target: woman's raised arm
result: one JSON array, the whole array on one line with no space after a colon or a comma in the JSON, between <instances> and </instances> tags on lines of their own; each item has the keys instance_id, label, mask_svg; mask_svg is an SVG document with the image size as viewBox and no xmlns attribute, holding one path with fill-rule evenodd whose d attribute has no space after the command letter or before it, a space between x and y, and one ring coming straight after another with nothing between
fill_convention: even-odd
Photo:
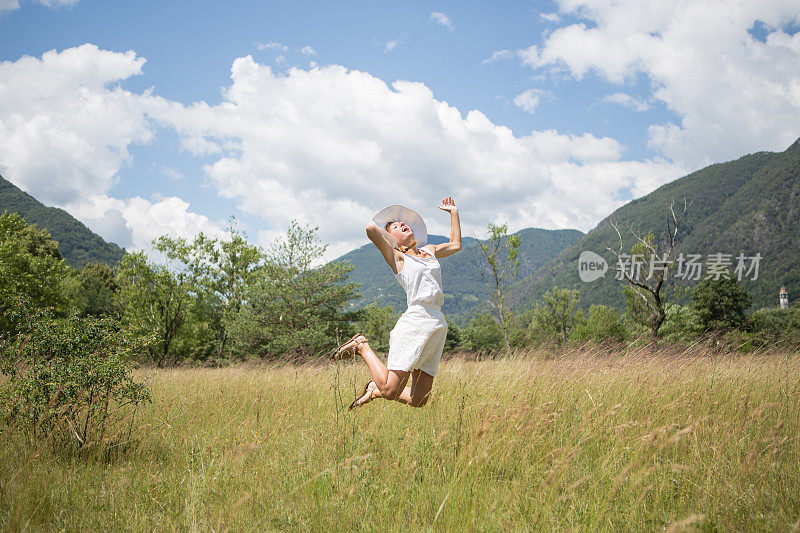
<instances>
[{"instance_id":1,"label":"woman's raised arm","mask_svg":"<svg viewBox=\"0 0 800 533\"><path fill-rule=\"evenodd\" d=\"M461 239L461 232L459 214L452 197L446 197L438 207L443 210L449 212L451 216L451 234L449 242L436 245L431 245L434 249L436 257L445 257L453 254L461 250L462 246Z\"/></svg>"},{"instance_id":2,"label":"woman's raised arm","mask_svg":"<svg viewBox=\"0 0 800 533\"><path fill-rule=\"evenodd\" d=\"M366 233L368 237L375 245L379 249L385 260L396 275L399 271L399 267L402 266L403 259L400 255L399 250L396 250L384 234L385 230L381 230L375 223L369 222L366 227Z\"/></svg>"}]
</instances>

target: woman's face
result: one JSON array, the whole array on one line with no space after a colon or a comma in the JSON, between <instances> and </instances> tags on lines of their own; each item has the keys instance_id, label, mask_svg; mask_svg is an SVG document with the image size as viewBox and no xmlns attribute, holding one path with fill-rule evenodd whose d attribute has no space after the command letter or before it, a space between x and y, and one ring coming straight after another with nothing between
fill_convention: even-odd
<instances>
[{"instance_id":1,"label":"woman's face","mask_svg":"<svg viewBox=\"0 0 800 533\"><path fill-rule=\"evenodd\" d=\"M399 246L410 246L414 241L414 236L413 232L409 226L403 222L399 221L394 221L387 224L386 229L395 239Z\"/></svg>"}]
</instances>

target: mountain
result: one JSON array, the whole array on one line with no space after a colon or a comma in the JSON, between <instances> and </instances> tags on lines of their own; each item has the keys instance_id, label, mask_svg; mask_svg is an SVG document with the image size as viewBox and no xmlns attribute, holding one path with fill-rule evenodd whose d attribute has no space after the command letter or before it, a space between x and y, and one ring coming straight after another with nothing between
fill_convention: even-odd
<instances>
[{"instance_id":1,"label":"mountain","mask_svg":"<svg viewBox=\"0 0 800 533\"><path fill-rule=\"evenodd\" d=\"M800 159L800 139L782 153L758 152L730 162L712 165L663 186L653 192L618 209L583 237L564 250L546 267L536 271L517 284L515 304L518 309L530 308L548 290L555 286L580 290L581 307L587 308L593 303L624 307L622 292L624 282L614 279L614 272L609 269L604 278L590 283L581 282L578 275L578 257L583 250L590 250L602 255L612 267L618 263L606 247L619 248L619 238L609 221L614 221L623 235L624 251L629 253L634 240L631 229L639 234L665 235L668 204L675 200L676 210L682 208L684 197L690 204L678 237L677 253L700 254L705 264L713 253L731 254L734 268L739 253L751 258L760 252L758 279L752 280L753 275L744 276L742 282L752 296L754 308L777 306L780 286L785 284L791 296L800 294ZM678 279L667 291L677 287L689 287L695 283Z\"/></svg>"},{"instance_id":2,"label":"mountain","mask_svg":"<svg viewBox=\"0 0 800 533\"><path fill-rule=\"evenodd\" d=\"M476 239L464 236L462 251L441 260L445 300L443 312L462 324L486 306L488 295L479 274L470 261L470 254L477 252ZM362 297L351 304L351 308L357 309L369 304L390 305L400 312L406 308L405 293L376 247L370 243L339 257L336 261L348 261L356 267L350 272L349 281L361 283ZM549 230L529 228L515 233L521 240L519 259L518 279L524 279L540 268L550 263L557 254L582 237L582 232L575 230ZM447 242L447 238L436 235L429 235L428 242L436 244Z\"/></svg>"},{"instance_id":3,"label":"mountain","mask_svg":"<svg viewBox=\"0 0 800 533\"><path fill-rule=\"evenodd\" d=\"M124 250L115 244L107 242L65 211L59 208L47 207L0 176L0 214L6 211L10 213L16 212L30 224L34 224L49 231L53 240L58 242L59 251L68 264L76 269L81 269L87 262L107 264L114 267L125 254Z\"/></svg>"}]
</instances>

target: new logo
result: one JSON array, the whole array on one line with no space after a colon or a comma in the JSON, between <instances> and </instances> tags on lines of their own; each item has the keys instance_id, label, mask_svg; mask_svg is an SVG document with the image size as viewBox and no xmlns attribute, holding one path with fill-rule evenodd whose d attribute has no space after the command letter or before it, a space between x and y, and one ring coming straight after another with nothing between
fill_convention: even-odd
<instances>
[{"instance_id":1,"label":"new logo","mask_svg":"<svg viewBox=\"0 0 800 533\"><path fill-rule=\"evenodd\" d=\"M583 251L579 257L579 277L584 282L591 282L603 277L608 269L608 263L603 257L596 253L591 251Z\"/></svg>"}]
</instances>

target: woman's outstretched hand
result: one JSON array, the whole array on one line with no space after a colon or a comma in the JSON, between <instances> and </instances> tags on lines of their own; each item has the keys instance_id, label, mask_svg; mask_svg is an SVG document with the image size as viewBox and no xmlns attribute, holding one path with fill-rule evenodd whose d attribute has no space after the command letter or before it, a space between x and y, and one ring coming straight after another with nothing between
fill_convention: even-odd
<instances>
[{"instance_id":1,"label":"woman's outstretched hand","mask_svg":"<svg viewBox=\"0 0 800 533\"><path fill-rule=\"evenodd\" d=\"M454 202L452 198L448 196L442 200L442 203L438 207L443 210L451 213L459 211Z\"/></svg>"}]
</instances>

